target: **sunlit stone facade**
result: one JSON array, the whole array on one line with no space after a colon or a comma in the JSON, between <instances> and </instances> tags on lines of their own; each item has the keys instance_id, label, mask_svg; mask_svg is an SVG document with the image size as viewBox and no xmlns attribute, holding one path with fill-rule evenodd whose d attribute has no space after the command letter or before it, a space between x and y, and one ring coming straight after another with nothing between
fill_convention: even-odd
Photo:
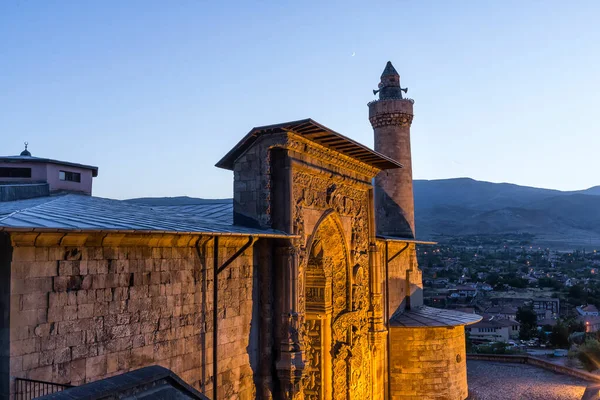
<instances>
[{"instance_id":1,"label":"sunlit stone facade","mask_svg":"<svg viewBox=\"0 0 600 400\"><path fill-rule=\"evenodd\" d=\"M76 231L47 229L39 232L11 227L0 233L1 305L6 317L0 320L0 390L3 394L12 391L15 377L78 385L155 363L171 369L191 385L215 399L429 399L465 399L467 391L463 325L470 322L455 315L423 317L421 275L416 258L410 146L411 101L396 97L399 78L390 63L382 77L380 100L370 105L370 118L375 130L376 153L308 119L254 129L216 165L234 171L233 227L229 231L200 233L188 232ZM248 233L234 227L269 230L270 234ZM405 322L414 318L421 319L417 327Z\"/></svg>"}]
</instances>

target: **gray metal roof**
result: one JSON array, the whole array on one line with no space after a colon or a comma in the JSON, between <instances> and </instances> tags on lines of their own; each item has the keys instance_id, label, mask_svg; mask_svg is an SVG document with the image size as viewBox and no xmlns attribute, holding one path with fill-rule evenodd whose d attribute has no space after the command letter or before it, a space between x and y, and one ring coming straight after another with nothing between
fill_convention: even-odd
<instances>
[{"instance_id":1,"label":"gray metal roof","mask_svg":"<svg viewBox=\"0 0 600 400\"><path fill-rule=\"evenodd\" d=\"M32 163L47 163L68 166L84 169L92 170L92 176L97 178L98 174L98 167L82 164L70 162L61 161L47 158L43 158L31 156L0 156L0 162L19 163L23 162Z\"/></svg>"},{"instance_id":2,"label":"gray metal roof","mask_svg":"<svg viewBox=\"0 0 600 400\"><path fill-rule=\"evenodd\" d=\"M186 383L178 376L170 370L160 366L154 365L93 382L67 389L61 392L51 394L38 398L42 400L99 400L127 398L127 399L150 400L170 399L181 400L209 400L207 397Z\"/></svg>"},{"instance_id":3,"label":"gray metal roof","mask_svg":"<svg viewBox=\"0 0 600 400\"><path fill-rule=\"evenodd\" d=\"M425 306L421 306L396 314L391 318L390 322L393 327L442 327L468 325L478 322L483 318L479 315L466 313L445 309L439 309Z\"/></svg>"},{"instance_id":4,"label":"gray metal roof","mask_svg":"<svg viewBox=\"0 0 600 400\"><path fill-rule=\"evenodd\" d=\"M206 234L225 235L251 235L265 237L288 237L293 236L280 231L249 228L232 224L232 203L214 203L180 206L149 206L117 200L73 194L7 202L0 202L0 230L81 231L111 231Z\"/></svg>"},{"instance_id":5,"label":"gray metal roof","mask_svg":"<svg viewBox=\"0 0 600 400\"><path fill-rule=\"evenodd\" d=\"M217 167L232 170L235 160L262 135L277 133L288 132L294 133L328 148L382 170L398 168L402 168L402 164L330 129L310 119L306 119L278 124L253 128L243 139L216 164Z\"/></svg>"},{"instance_id":6,"label":"gray metal roof","mask_svg":"<svg viewBox=\"0 0 600 400\"><path fill-rule=\"evenodd\" d=\"M158 212L162 211L167 212L186 217L192 215L195 217L208 219L220 222L229 225L233 225L233 202L231 198L220 203L197 204L193 205L175 205L153 206L150 208Z\"/></svg>"}]
</instances>

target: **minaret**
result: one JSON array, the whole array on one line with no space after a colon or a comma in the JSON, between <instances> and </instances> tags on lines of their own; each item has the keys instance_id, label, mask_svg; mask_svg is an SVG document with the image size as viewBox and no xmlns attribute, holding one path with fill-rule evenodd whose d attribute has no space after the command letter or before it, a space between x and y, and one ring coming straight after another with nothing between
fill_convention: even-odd
<instances>
[{"instance_id":1,"label":"minaret","mask_svg":"<svg viewBox=\"0 0 600 400\"><path fill-rule=\"evenodd\" d=\"M403 99L402 92L408 92L400 86L400 76L389 60L382 74L378 90L373 93L379 93L379 99L369 103L369 118L374 130L374 137L375 151L387 156L401 163L404 168L382 171L376 176L375 185L375 205L377 233L381 235L389 235L410 238L415 238L414 207L410 138L410 129L413 117L413 99Z\"/></svg>"}]
</instances>

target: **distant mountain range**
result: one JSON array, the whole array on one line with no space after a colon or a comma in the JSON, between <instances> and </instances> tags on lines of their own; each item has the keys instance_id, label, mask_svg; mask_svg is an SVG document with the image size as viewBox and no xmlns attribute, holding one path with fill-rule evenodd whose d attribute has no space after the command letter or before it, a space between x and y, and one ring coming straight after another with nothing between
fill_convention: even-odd
<instances>
[{"instance_id":1,"label":"distant mountain range","mask_svg":"<svg viewBox=\"0 0 600 400\"><path fill-rule=\"evenodd\" d=\"M469 178L458 178L441 180L416 180L414 184L417 236L439 240L445 236L483 235L511 233L533 233L539 241L545 243L566 243L580 245L600 245L600 186L578 191L562 191L521 186L512 184L477 181Z\"/></svg>"},{"instance_id":2,"label":"distant mountain range","mask_svg":"<svg viewBox=\"0 0 600 400\"><path fill-rule=\"evenodd\" d=\"M443 240L447 235L451 237L473 235L498 235L510 233L529 233L535 235L537 242L545 244L562 244L580 246L600 246L600 186L578 191L563 191L530 187L504 183L493 183L464 178L438 180L414 180L414 187L417 238ZM155 206L190 205L210 202L219 203L231 201L230 199L202 199L186 197L173 197L169 198L147 198L133 199L129 201Z\"/></svg>"}]
</instances>

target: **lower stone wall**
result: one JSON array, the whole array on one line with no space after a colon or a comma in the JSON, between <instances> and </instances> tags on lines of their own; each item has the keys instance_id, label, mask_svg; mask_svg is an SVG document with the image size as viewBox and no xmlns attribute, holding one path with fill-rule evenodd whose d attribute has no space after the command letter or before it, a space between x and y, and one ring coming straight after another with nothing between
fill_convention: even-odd
<instances>
[{"instance_id":1,"label":"lower stone wall","mask_svg":"<svg viewBox=\"0 0 600 400\"><path fill-rule=\"evenodd\" d=\"M432 399L465 400L468 394L466 367L465 335L463 326L449 327L430 327L408 328L390 326L390 400L411 400Z\"/></svg>"},{"instance_id":2,"label":"lower stone wall","mask_svg":"<svg viewBox=\"0 0 600 400\"><path fill-rule=\"evenodd\" d=\"M10 391L10 320L9 309L10 311L10 286L11 274L10 267L12 255L12 249L9 234L0 231L0 399L8 398Z\"/></svg>"},{"instance_id":3,"label":"lower stone wall","mask_svg":"<svg viewBox=\"0 0 600 400\"><path fill-rule=\"evenodd\" d=\"M149 365L159 365L170 369L192 386L212 398L213 368L213 247L210 241L202 248L200 256L193 245L198 238L190 237L177 239L185 246L85 245L61 246L49 245L57 240L42 234L33 246L26 245L26 239L13 238L13 254L11 266L10 341L10 376L77 385L108 377ZM253 248L249 249L218 275L218 345L217 380L220 399L254 399L256 393L250 349L258 349L256 327L251 327L255 278ZM222 238L219 243L219 266L246 243L248 238Z\"/></svg>"}]
</instances>

